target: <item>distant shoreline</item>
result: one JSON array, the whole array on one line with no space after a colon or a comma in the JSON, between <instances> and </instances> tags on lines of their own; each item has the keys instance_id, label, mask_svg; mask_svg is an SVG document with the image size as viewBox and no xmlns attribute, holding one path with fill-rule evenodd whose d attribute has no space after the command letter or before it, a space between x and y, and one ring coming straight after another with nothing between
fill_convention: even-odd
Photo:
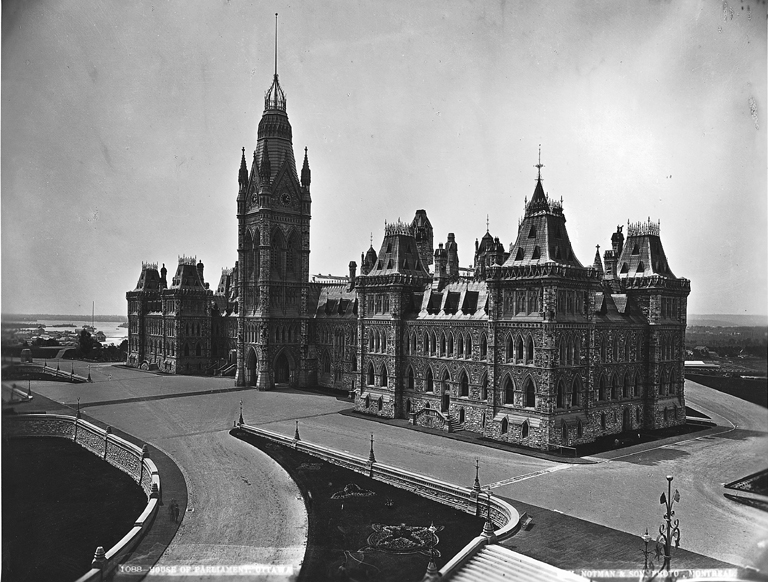
<instances>
[{"instance_id":1,"label":"distant shoreline","mask_svg":"<svg viewBox=\"0 0 768 582\"><path fill-rule=\"evenodd\" d=\"M127 315L97 315L92 318L91 314L71 315L73 314L26 314L4 313L0 316L3 321L33 322L40 320L63 321L91 321L92 319L97 322L128 322Z\"/></svg>"}]
</instances>

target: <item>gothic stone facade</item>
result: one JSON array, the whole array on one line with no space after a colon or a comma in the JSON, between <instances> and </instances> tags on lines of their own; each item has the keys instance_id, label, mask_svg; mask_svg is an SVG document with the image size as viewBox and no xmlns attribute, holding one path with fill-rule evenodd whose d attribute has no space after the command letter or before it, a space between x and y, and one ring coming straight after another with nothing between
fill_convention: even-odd
<instances>
[{"instance_id":1,"label":"gothic stone facade","mask_svg":"<svg viewBox=\"0 0 768 582\"><path fill-rule=\"evenodd\" d=\"M311 200L311 176L306 149L300 176L296 168L285 98L276 74L266 97L250 171L243 151L237 180L238 259L233 269L223 270L215 291L204 280L203 263L182 256L169 286L165 267L144 263L136 289L127 293L129 320L129 365L170 373L232 375L236 384L264 390L280 385L325 387L353 393L356 411L376 416L406 418L416 424L449 430L470 430L496 440L544 449L590 442L602 436L685 423L684 336L690 281L675 276L667 263L657 222L637 223L618 228L611 238L611 248L585 268L577 259L570 244L562 203L545 195L540 175L509 250L488 232L476 243L472 273L459 271L458 246L452 233L434 249L432 226L425 210L418 210L412 222L387 224L379 252L372 247L361 257L360 274L352 260L348 277L309 282Z\"/></svg>"}]
</instances>

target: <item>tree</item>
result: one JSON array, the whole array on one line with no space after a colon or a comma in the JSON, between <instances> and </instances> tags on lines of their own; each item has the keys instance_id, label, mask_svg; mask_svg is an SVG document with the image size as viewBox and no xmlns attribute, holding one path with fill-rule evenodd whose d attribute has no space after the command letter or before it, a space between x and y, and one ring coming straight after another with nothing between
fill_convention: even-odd
<instances>
[{"instance_id":1,"label":"tree","mask_svg":"<svg viewBox=\"0 0 768 582\"><path fill-rule=\"evenodd\" d=\"M81 352L85 355L89 353L93 349L94 341L90 333L85 329L83 329L80 334L79 339L79 344Z\"/></svg>"}]
</instances>

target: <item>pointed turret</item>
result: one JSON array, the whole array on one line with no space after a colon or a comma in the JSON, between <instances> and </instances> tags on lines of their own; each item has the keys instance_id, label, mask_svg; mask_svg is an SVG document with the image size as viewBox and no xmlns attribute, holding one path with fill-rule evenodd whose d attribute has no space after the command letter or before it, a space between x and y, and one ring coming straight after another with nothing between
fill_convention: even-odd
<instances>
[{"instance_id":1,"label":"pointed turret","mask_svg":"<svg viewBox=\"0 0 768 582\"><path fill-rule=\"evenodd\" d=\"M309 167L308 158L308 150L305 146L305 153L301 175L301 185L306 188L309 188L311 181L311 172Z\"/></svg>"},{"instance_id":2,"label":"pointed turret","mask_svg":"<svg viewBox=\"0 0 768 582\"><path fill-rule=\"evenodd\" d=\"M248 172L246 164L245 155L245 148L243 147L238 179L241 190L247 187L248 181Z\"/></svg>"},{"instance_id":3,"label":"pointed turret","mask_svg":"<svg viewBox=\"0 0 768 582\"><path fill-rule=\"evenodd\" d=\"M598 272L600 278L604 277L604 271L602 262L599 251L601 245L596 245L596 252L593 264L593 267L597 273Z\"/></svg>"}]
</instances>

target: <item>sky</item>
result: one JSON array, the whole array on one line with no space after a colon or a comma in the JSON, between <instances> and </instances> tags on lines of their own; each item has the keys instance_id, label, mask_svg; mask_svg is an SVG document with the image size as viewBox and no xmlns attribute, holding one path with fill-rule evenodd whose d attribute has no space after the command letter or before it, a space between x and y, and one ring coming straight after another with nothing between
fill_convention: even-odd
<instances>
[{"instance_id":1,"label":"sky","mask_svg":"<svg viewBox=\"0 0 768 582\"><path fill-rule=\"evenodd\" d=\"M526 198L533 194L540 145L544 189L563 204L574 252L583 265L592 264L596 245L607 248L617 225L650 219L661 222L661 238L673 273L691 280L688 313L767 314L768 264L766 159L766 3L734 0L520 2L465 0L434 2L360 0L291 3L286 1L2 1L2 313L90 313L93 300L98 314L125 314L125 293L135 287L143 261L164 263L172 274L181 255L195 256L205 264L205 278L214 288L222 270L237 261L236 195L241 147L252 156L265 93L274 75L274 13L279 13L278 73L285 93L297 160L307 146L312 174L311 273L344 275L370 244L380 247L385 221L412 220L417 209L425 208L435 231L435 245L455 232L461 266L472 264L475 240L489 230L507 246L514 241Z\"/></svg>"}]
</instances>

